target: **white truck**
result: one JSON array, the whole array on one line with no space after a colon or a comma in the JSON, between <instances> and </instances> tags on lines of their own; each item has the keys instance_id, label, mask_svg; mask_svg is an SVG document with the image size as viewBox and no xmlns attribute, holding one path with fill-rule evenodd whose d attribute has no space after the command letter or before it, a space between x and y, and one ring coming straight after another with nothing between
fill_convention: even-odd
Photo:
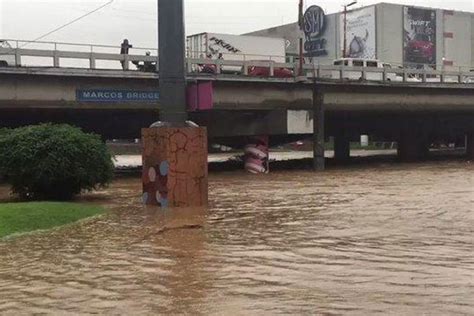
<instances>
[{"instance_id":1,"label":"white truck","mask_svg":"<svg viewBox=\"0 0 474 316\"><path fill-rule=\"evenodd\" d=\"M4 67L13 66L15 65L15 55L14 55L12 46L6 41L0 39L0 67Z\"/></svg>"},{"instance_id":2,"label":"white truck","mask_svg":"<svg viewBox=\"0 0 474 316\"><path fill-rule=\"evenodd\" d=\"M219 59L235 61L273 61L277 63L285 63L286 59L286 40L282 38L276 38L253 36L224 34L212 33L202 33L193 35L187 37L187 57L197 59L210 59L214 60ZM243 69L233 66L223 66L222 72L239 72Z\"/></svg>"}]
</instances>

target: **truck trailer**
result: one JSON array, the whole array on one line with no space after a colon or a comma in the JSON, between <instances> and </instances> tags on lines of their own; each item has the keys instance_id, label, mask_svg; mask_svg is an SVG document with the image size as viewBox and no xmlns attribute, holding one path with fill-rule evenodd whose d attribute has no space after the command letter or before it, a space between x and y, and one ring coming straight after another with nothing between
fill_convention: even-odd
<instances>
[{"instance_id":1,"label":"truck trailer","mask_svg":"<svg viewBox=\"0 0 474 316\"><path fill-rule=\"evenodd\" d=\"M255 36L249 36L212 33L202 33L193 35L187 37L187 57L197 59L210 59L215 60L219 59L235 61L272 61L276 63L285 63L286 59L286 41L282 38L274 38ZM240 68L233 66L224 66L221 71L230 73L241 72Z\"/></svg>"}]
</instances>

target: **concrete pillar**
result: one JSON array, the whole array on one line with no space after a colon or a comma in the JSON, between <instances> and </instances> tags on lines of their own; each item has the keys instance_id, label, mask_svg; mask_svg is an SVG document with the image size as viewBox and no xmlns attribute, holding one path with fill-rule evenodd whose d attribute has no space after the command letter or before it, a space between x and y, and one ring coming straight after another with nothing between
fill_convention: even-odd
<instances>
[{"instance_id":1,"label":"concrete pillar","mask_svg":"<svg viewBox=\"0 0 474 316\"><path fill-rule=\"evenodd\" d=\"M468 159L473 160L474 160L474 132L472 132L467 135L466 148L466 154Z\"/></svg>"},{"instance_id":2,"label":"concrete pillar","mask_svg":"<svg viewBox=\"0 0 474 316\"><path fill-rule=\"evenodd\" d=\"M155 128L146 128L142 130L143 146L143 204L164 207L200 207L208 205L207 132L206 128L194 127L159 127Z\"/></svg>"},{"instance_id":3,"label":"concrete pillar","mask_svg":"<svg viewBox=\"0 0 474 316\"><path fill-rule=\"evenodd\" d=\"M334 148L335 160L340 162L344 162L349 160L350 158L350 139L347 137L343 135L338 135L340 136L335 136L334 141Z\"/></svg>"},{"instance_id":4,"label":"concrete pillar","mask_svg":"<svg viewBox=\"0 0 474 316\"><path fill-rule=\"evenodd\" d=\"M269 137L267 136L250 137L248 144L245 148L245 170L251 173L256 174L264 174L269 173Z\"/></svg>"},{"instance_id":5,"label":"concrete pillar","mask_svg":"<svg viewBox=\"0 0 474 316\"><path fill-rule=\"evenodd\" d=\"M425 138L421 137L415 133L402 133L399 139L398 144L398 151L399 159L403 162L411 162L418 161L426 159L429 153L429 143Z\"/></svg>"},{"instance_id":6,"label":"concrete pillar","mask_svg":"<svg viewBox=\"0 0 474 316\"><path fill-rule=\"evenodd\" d=\"M325 170L325 120L324 99L324 95L320 88L315 84L313 91L313 132L313 143L314 147L313 158L313 169L316 171L321 171Z\"/></svg>"}]
</instances>

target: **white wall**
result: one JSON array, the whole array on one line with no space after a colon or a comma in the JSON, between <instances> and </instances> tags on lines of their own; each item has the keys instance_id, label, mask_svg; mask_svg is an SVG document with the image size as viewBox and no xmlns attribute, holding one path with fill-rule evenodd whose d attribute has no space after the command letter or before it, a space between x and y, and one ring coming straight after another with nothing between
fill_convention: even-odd
<instances>
[{"instance_id":1,"label":"white wall","mask_svg":"<svg viewBox=\"0 0 474 316\"><path fill-rule=\"evenodd\" d=\"M453 32L453 38L444 38L445 43L440 44L445 51L443 52L446 60L454 62L454 67L456 70L462 67L467 71L471 68L472 64L472 21L473 15L462 12L454 12L454 15L444 15L444 32ZM443 17L443 11L439 14ZM440 55L441 59L444 55Z\"/></svg>"},{"instance_id":2,"label":"white wall","mask_svg":"<svg viewBox=\"0 0 474 316\"><path fill-rule=\"evenodd\" d=\"M385 3L383 3L376 6L377 43L377 58L385 62L396 64L403 64L403 18L403 6Z\"/></svg>"}]
</instances>

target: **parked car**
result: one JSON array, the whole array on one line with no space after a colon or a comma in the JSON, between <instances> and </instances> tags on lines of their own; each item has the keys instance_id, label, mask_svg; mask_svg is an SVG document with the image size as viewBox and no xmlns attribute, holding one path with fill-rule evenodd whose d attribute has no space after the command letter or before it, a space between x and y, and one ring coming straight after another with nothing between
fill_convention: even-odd
<instances>
[{"instance_id":1,"label":"parked car","mask_svg":"<svg viewBox=\"0 0 474 316\"><path fill-rule=\"evenodd\" d=\"M12 46L6 41L4 40L0 40L0 67L4 67L13 66L15 65L15 55L14 55Z\"/></svg>"}]
</instances>

